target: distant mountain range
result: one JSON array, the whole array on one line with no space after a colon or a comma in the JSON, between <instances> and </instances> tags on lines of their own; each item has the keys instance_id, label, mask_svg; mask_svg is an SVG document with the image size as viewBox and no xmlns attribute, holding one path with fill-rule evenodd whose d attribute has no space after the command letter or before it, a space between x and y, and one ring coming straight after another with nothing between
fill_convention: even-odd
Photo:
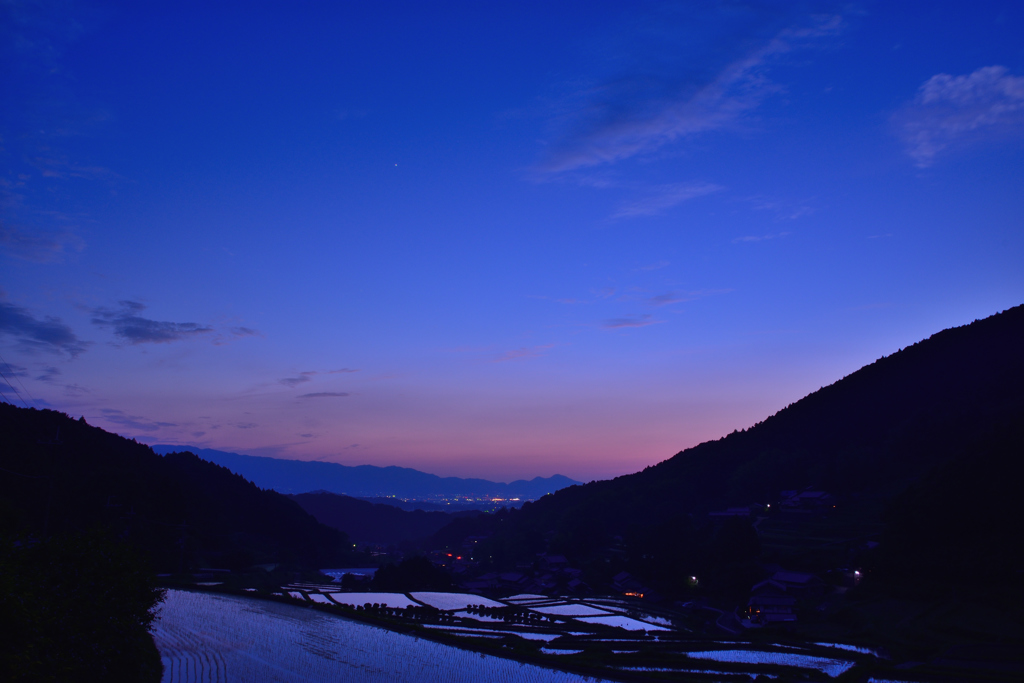
<instances>
[{"instance_id":1,"label":"distant mountain range","mask_svg":"<svg viewBox=\"0 0 1024 683\"><path fill-rule=\"evenodd\" d=\"M502 483L479 479L465 479L454 477L441 477L413 469L394 466L382 467L368 465L347 466L334 463L293 460L253 456L183 445L153 445L152 450L161 455L176 452L191 452L204 459L227 468L253 482L258 486L289 494L323 491L357 497L394 496L413 499L449 496L485 496L534 500L567 487L581 483L561 475Z\"/></svg>"}]
</instances>

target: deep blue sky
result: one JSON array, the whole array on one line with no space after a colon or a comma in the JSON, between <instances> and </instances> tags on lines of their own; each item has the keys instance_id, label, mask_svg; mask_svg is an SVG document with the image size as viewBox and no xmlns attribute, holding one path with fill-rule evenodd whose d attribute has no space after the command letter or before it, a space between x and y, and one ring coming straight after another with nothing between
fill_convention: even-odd
<instances>
[{"instance_id":1,"label":"deep blue sky","mask_svg":"<svg viewBox=\"0 0 1024 683\"><path fill-rule=\"evenodd\" d=\"M139 440L352 464L405 465L440 474L505 479L556 473L590 480L635 471L704 440L749 426L818 387L944 328L1024 302L1024 5L1017 3L640 2L518 3L172 3L6 2L0 16L0 343L7 401L53 407Z\"/></svg>"}]
</instances>

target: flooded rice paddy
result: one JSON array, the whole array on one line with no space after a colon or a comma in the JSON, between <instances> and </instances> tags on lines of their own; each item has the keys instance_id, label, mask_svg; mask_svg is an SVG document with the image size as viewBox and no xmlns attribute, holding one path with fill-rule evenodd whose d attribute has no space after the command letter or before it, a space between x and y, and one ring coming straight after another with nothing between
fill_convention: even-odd
<instances>
[{"instance_id":1,"label":"flooded rice paddy","mask_svg":"<svg viewBox=\"0 0 1024 683\"><path fill-rule=\"evenodd\" d=\"M676 628L672 612L614 599L561 598L526 594L498 600L467 593L414 592L409 594L342 592L334 585L291 584L275 595L277 601L170 590L153 633L166 666L164 681L356 681L594 681L599 679L557 670L563 668L611 678L648 672L661 680L668 671L682 675L705 674L704 680L740 680L758 676L823 680L843 675L860 662L870 665L879 655L868 648L836 643L762 644L694 638L685 628Z\"/></svg>"},{"instance_id":2,"label":"flooded rice paddy","mask_svg":"<svg viewBox=\"0 0 1024 683\"><path fill-rule=\"evenodd\" d=\"M489 681L513 683L544 682L571 683L600 680L464 650L292 605L240 597L169 590L154 628L154 637L165 666L163 683L288 682L350 681L354 683L389 682L463 682Z\"/></svg>"}]
</instances>

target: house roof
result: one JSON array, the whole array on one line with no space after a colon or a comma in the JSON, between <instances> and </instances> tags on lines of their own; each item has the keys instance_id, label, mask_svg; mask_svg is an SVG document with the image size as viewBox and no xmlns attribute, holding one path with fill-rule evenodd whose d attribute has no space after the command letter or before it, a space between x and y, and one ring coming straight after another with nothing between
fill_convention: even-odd
<instances>
[{"instance_id":1,"label":"house roof","mask_svg":"<svg viewBox=\"0 0 1024 683\"><path fill-rule=\"evenodd\" d=\"M784 584L799 585L806 585L814 583L820 583L823 581L815 575L807 573L781 570L777 572L773 575L771 580Z\"/></svg>"},{"instance_id":2,"label":"house roof","mask_svg":"<svg viewBox=\"0 0 1024 683\"><path fill-rule=\"evenodd\" d=\"M777 593L784 593L788 590L785 584L769 579L768 580L762 581L752 587L751 592L756 594Z\"/></svg>"}]
</instances>

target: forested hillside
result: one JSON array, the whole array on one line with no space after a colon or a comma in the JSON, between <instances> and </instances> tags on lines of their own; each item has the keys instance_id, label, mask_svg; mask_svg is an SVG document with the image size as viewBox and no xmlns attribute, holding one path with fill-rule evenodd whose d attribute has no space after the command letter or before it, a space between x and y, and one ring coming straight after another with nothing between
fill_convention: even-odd
<instances>
[{"instance_id":1,"label":"forested hillside","mask_svg":"<svg viewBox=\"0 0 1024 683\"><path fill-rule=\"evenodd\" d=\"M284 563L309 569L343 564L351 547L343 533L320 524L291 500L275 492L262 490L242 477L188 453L159 456L148 447L50 410L23 409L0 403L0 431L5 437L0 459L0 531L42 536L104 527L128 541L146 556L155 570L162 572L180 572L202 567L243 568L254 564Z\"/></svg>"},{"instance_id":2,"label":"forested hillside","mask_svg":"<svg viewBox=\"0 0 1024 683\"><path fill-rule=\"evenodd\" d=\"M562 553L595 576L625 568L669 590L685 590L688 575L700 571L722 580L724 567L742 559L797 564L818 572L853 552L858 543L882 541L890 569L920 567L905 551L916 547L919 557L946 558L961 567L973 560L953 554L973 552L976 563L1021 553L1020 516L1010 512L1024 452L1024 307L1019 306L995 316L940 333L871 364L789 406L753 427L689 449L634 475L565 489L497 519L457 522L438 534L437 543L454 543L460 535L492 533L486 552L506 567L544 551ZM820 520L829 543L813 540L821 534L794 530L795 538L786 548L761 552L736 530L727 532L709 513L737 506L752 506L770 520L776 512L764 507L780 500L783 492L810 489L825 492L836 505L805 518Z\"/></svg>"},{"instance_id":3,"label":"forested hillside","mask_svg":"<svg viewBox=\"0 0 1024 683\"><path fill-rule=\"evenodd\" d=\"M468 511L452 513L439 511L405 510L383 503L374 503L324 491L314 492L288 496L322 523L347 533L354 542L380 544L418 543L426 539L458 517L476 516L479 511Z\"/></svg>"}]
</instances>

